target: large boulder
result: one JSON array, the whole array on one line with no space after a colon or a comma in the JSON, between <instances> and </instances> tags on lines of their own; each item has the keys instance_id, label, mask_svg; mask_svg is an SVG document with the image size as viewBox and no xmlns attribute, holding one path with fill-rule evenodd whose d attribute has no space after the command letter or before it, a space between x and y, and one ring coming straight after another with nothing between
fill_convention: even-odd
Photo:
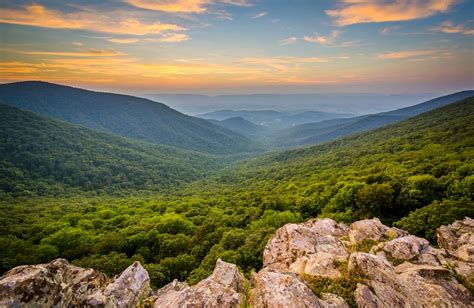
<instances>
[{"instance_id":1,"label":"large boulder","mask_svg":"<svg viewBox=\"0 0 474 308\"><path fill-rule=\"evenodd\" d=\"M29 265L16 267L6 273L0 280L0 307L60 307L81 306L84 301L97 289L105 286L106 280L105 275L92 269L85 269L69 264L65 259L57 259L47 264Z\"/></svg>"},{"instance_id":2,"label":"large boulder","mask_svg":"<svg viewBox=\"0 0 474 308\"><path fill-rule=\"evenodd\" d=\"M474 219L467 217L463 220L457 221L449 225L443 226L437 229L437 235L438 245L446 250L450 257L448 260L449 265L454 271L458 275L462 278L471 289L474 289Z\"/></svg>"},{"instance_id":3,"label":"large boulder","mask_svg":"<svg viewBox=\"0 0 474 308\"><path fill-rule=\"evenodd\" d=\"M278 229L274 235L268 242L263 253L263 265L274 270L281 271L288 271L302 275L307 275L313 277L321 276L335 278L341 276L337 264L347 260L348 254L344 243L340 238L347 235L348 228L343 224L339 224L333 220L329 219L316 219L303 224L288 224Z\"/></svg>"},{"instance_id":4,"label":"large boulder","mask_svg":"<svg viewBox=\"0 0 474 308\"><path fill-rule=\"evenodd\" d=\"M359 306L364 307L472 307L474 304L474 297L455 277L450 270L439 266L422 265L418 265L407 262L395 267L384 257L366 253L356 252L351 255L349 261L349 270L357 272L367 278L366 282L358 284L355 294L356 300Z\"/></svg>"},{"instance_id":5,"label":"large boulder","mask_svg":"<svg viewBox=\"0 0 474 308\"><path fill-rule=\"evenodd\" d=\"M266 268L257 273L252 274L252 284L254 287L251 292L250 305L254 307L273 307L277 308L292 307L298 308L311 307L348 307L344 300L334 294L325 294L323 299L318 298L299 276L293 273L282 273Z\"/></svg>"},{"instance_id":6,"label":"large boulder","mask_svg":"<svg viewBox=\"0 0 474 308\"><path fill-rule=\"evenodd\" d=\"M351 224L349 232L349 238L351 242L358 244L368 240L376 242L384 241L408 235L409 234L405 231L397 228L393 228L383 225L377 217L372 219L367 219L358 221Z\"/></svg>"},{"instance_id":7,"label":"large boulder","mask_svg":"<svg viewBox=\"0 0 474 308\"><path fill-rule=\"evenodd\" d=\"M179 284L176 280L158 291L154 305L155 308L178 307L221 307L226 308L241 307L245 300L245 296L244 277L239 271L236 265L217 260L213 274L195 285L190 287L184 284Z\"/></svg>"},{"instance_id":8,"label":"large boulder","mask_svg":"<svg viewBox=\"0 0 474 308\"><path fill-rule=\"evenodd\" d=\"M437 238L439 246L447 250L448 253L462 261L467 262L474 262L474 219L466 217L464 220L457 221L449 225L441 226L437 231Z\"/></svg>"},{"instance_id":9,"label":"large boulder","mask_svg":"<svg viewBox=\"0 0 474 308\"><path fill-rule=\"evenodd\" d=\"M150 285L150 279L148 273L141 265L138 261L136 261L126 269L117 277L103 289L97 291L87 299L87 304L92 306L109 307L126 307L135 306L149 296L151 290Z\"/></svg>"}]
</instances>

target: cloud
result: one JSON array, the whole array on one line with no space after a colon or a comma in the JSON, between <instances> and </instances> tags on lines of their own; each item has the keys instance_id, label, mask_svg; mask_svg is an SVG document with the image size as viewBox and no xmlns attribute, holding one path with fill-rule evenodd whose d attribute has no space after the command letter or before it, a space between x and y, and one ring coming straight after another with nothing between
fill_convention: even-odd
<instances>
[{"instance_id":1,"label":"cloud","mask_svg":"<svg viewBox=\"0 0 474 308\"><path fill-rule=\"evenodd\" d=\"M252 19L255 19L263 17L267 15L267 12L261 12L252 17Z\"/></svg>"},{"instance_id":2,"label":"cloud","mask_svg":"<svg viewBox=\"0 0 474 308\"><path fill-rule=\"evenodd\" d=\"M83 46L83 43L79 42L72 42L72 45L79 46Z\"/></svg>"},{"instance_id":3,"label":"cloud","mask_svg":"<svg viewBox=\"0 0 474 308\"><path fill-rule=\"evenodd\" d=\"M390 22L399 21L404 21L428 17L440 13L446 12L457 3L461 0L394 0L390 1L378 0L339 0L341 4L339 8L332 10L326 10L325 13L335 19L336 24L340 26L345 26L353 24L364 23Z\"/></svg>"},{"instance_id":4,"label":"cloud","mask_svg":"<svg viewBox=\"0 0 474 308\"><path fill-rule=\"evenodd\" d=\"M452 34L457 33L467 35L474 35L474 30L473 28L469 28L466 24L461 24L455 25L451 20L450 22L449 20L444 22L440 25L431 29L431 30L446 33Z\"/></svg>"},{"instance_id":5,"label":"cloud","mask_svg":"<svg viewBox=\"0 0 474 308\"><path fill-rule=\"evenodd\" d=\"M288 45L293 44L297 42L297 38L295 37L290 37L279 41L279 44L282 45Z\"/></svg>"},{"instance_id":6,"label":"cloud","mask_svg":"<svg viewBox=\"0 0 474 308\"><path fill-rule=\"evenodd\" d=\"M85 30L95 32L119 34L137 35L156 34L162 33L166 31L181 31L186 30L182 27L177 25L157 22L153 23L144 23L132 17L126 16L124 18L116 12L96 12L92 10L82 10L77 12L67 13L49 9L39 4L32 4L24 6L20 9L0 8L0 23L14 24L57 29L72 29Z\"/></svg>"},{"instance_id":7,"label":"cloud","mask_svg":"<svg viewBox=\"0 0 474 308\"><path fill-rule=\"evenodd\" d=\"M402 59L419 57L426 56L431 56L437 53L439 51L433 50L411 50L409 51L392 52L390 53L380 54L378 57L381 59Z\"/></svg>"},{"instance_id":8,"label":"cloud","mask_svg":"<svg viewBox=\"0 0 474 308\"><path fill-rule=\"evenodd\" d=\"M136 38L108 38L107 41L118 44L133 44L139 42L140 40Z\"/></svg>"},{"instance_id":9,"label":"cloud","mask_svg":"<svg viewBox=\"0 0 474 308\"><path fill-rule=\"evenodd\" d=\"M155 39L160 42L173 43L186 41L191 40L191 37L185 34L181 33L166 33L168 34L164 34L162 37Z\"/></svg>"},{"instance_id":10,"label":"cloud","mask_svg":"<svg viewBox=\"0 0 474 308\"><path fill-rule=\"evenodd\" d=\"M326 36L321 36L317 35L312 37L306 36L303 38L305 41L313 43L318 43L324 45L330 44L334 42L335 39L339 36L340 32L338 31L332 31L330 35Z\"/></svg>"},{"instance_id":11,"label":"cloud","mask_svg":"<svg viewBox=\"0 0 474 308\"><path fill-rule=\"evenodd\" d=\"M390 27L386 27L380 30L380 33L384 35L388 35L392 33L396 30L400 29L400 26L388 26Z\"/></svg>"},{"instance_id":12,"label":"cloud","mask_svg":"<svg viewBox=\"0 0 474 308\"><path fill-rule=\"evenodd\" d=\"M53 56L68 57L112 57L124 55L125 54L109 49L102 50L98 49L89 49L82 52L61 52L39 51L25 51L13 50L16 52L27 55Z\"/></svg>"},{"instance_id":13,"label":"cloud","mask_svg":"<svg viewBox=\"0 0 474 308\"><path fill-rule=\"evenodd\" d=\"M252 6L247 0L162 0L158 1L154 0L125 0L123 1L133 6L143 9L159 11L171 13L202 13L207 11L207 6L214 4L219 3L227 4L237 6Z\"/></svg>"}]
</instances>

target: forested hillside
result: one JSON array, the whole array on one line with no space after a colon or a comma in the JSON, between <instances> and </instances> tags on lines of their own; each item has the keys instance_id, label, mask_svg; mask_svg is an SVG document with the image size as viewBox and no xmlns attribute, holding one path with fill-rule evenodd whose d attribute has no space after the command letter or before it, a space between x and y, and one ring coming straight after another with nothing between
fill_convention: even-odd
<instances>
[{"instance_id":1,"label":"forested hillside","mask_svg":"<svg viewBox=\"0 0 474 308\"><path fill-rule=\"evenodd\" d=\"M433 241L433 228L467 216L474 216L473 194L474 190L474 97L459 102L390 126L309 148L275 153L237 163L210 177L168 194L113 198L109 196L57 198L24 198L5 195L0 204L0 263L2 272L16 265L45 262L57 257L64 257L78 265L96 268L110 275L117 274L135 260L141 260L149 272L153 286L161 286L176 278L194 283L207 276L213 268L217 258L237 264L246 274L262 267L262 251L270 235L283 224L317 216L330 217L347 222L377 215L386 223L404 227L413 234L427 236Z\"/></svg>"},{"instance_id":2,"label":"forested hillside","mask_svg":"<svg viewBox=\"0 0 474 308\"><path fill-rule=\"evenodd\" d=\"M243 152L251 152L257 149L256 145L247 138L239 134L201 119L185 115L174 110L163 104L146 99L125 95L96 92L43 82L19 82L0 85L0 102L23 109L29 110L50 117L132 138L150 142L211 153L228 154Z\"/></svg>"},{"instance_id":3,"label":"forested hillside","mask_svg":"<svg viewBox=\"0 0 474 308\"><path fill-rule=\"evenodd\" d=\"M28 111L24 111L4 104L0 104L0 192L22 195L69 194L84 192L121 194L139 190L160 190L178 187L182 184L203 177L211 170L221 165L223 160L209 155L127 139L102 132L43 117Z\"/></svg>"}]
</instances>

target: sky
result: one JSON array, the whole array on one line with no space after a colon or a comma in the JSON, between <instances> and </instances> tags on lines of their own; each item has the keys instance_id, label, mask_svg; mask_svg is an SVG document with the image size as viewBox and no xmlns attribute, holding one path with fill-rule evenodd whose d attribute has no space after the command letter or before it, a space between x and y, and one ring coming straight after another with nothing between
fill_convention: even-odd
<instances>
[{"instance_id":1,"label":"sky","mask_svg":"<svg viewBox=\"0 0 474 308\"><path fill-rule=\"evenodd\" d=\"M447 93L474 88L474 0L175 0L86 0L80 1L60 0L10 1L0 0L0 83L28 80L40 80L94 89L128 93L191 93L214 94L282 93Z\"/></svg>"}]
</instances>

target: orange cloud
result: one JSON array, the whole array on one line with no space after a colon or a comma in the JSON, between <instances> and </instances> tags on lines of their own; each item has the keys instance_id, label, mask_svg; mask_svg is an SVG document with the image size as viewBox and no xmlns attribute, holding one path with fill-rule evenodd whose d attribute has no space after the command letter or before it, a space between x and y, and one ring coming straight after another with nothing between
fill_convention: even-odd
<instances>
[{"instance_id":1,"label":"orange cloud","mask_svg":"<svg viewBox=\"0 0 474 308\"><path fill-rule=\"evenodd\" d=\"M124 2L136 7L149 10L153 10L166 12L173 13L202 13L207 11L207 6L219 2L232 5L239 6L250 6L247 0L180 0L162 0L158 1L154 0L124 0Z\"/></svg>"},{"instance_id":2,"label":"orange cloud","mask_svg":"<svg viewBox=\"0 0 474 308\"><path fill-rule=\"evenodd\" d=\"M133 38L108 38L107 41L118 44L131 44L139 42L139 39Z\"/></svg>"},{"instance_id":3,"label":"orange cloud","mask_svg":"<svg viewBox=\"0 0 474 308\"><path fill-rule=\"evenodd\" d=\"M449 20L444 22L440 25L431 29L434 31L437 31L445 33L453 34L454 33L458 33L466 35L474 35L474 29L472 28L468 28L465 24L461 24L455 25L451 20L450 22Z\"/></svg>"},{"instance_id":4,"label":"orange cloud","mask_svg":"<svg viewBox=\"0 0 474 308\"><path fill-rule=\"evenodd\" d=\"M116 56L123 55L122 53L112 50L108 50L90 49L83 52L57 52L35 51L16 51L23 54L32 55L57 56L74 57L112 57Z\"/></svg>"},{"instance_id":5,"label":"orange cloud","mask_svg":"<svg viewBox=\"0 0 474 308\"><path fill-rule=\"evenodd\" d=\"M342 3L340 8L332 10L326 10L326 14L334 18L336 23L340 26L345 26L353 24L364 23L384 22L403 21L428 17L440 13L445 12L461 0L395 0L391 1L371 0L341 0Z\"/></svg>"},{"instance_id":6,"label":"orange cloud","mask_svg":"<svg viewBox=\"0 0 474 308\"><path fill-rule=\"evenodd\" d=\"M182 33L166 33L168 34L164 34L161 38L156 39L161 42L173 43L185 41L192 39L187 35Z\"/></svg>"},{"instance_id":7,"label":"orange cloud","mask_svg":"<svg viewBox=\"0 0 474 308\"><path fill-rule=\"evenodd\" d=\"M413 50L411 51L406 51L396 52L381 54L379 56L380 59L401 59L419 57L426 56L430 56L435 54L438 52L435 50Z\"/></svg>"},{"instance_id":8,"label":"orange cloud","mask_svg":"<svg viewBox=\"0 0 474 308\"><path fill-rule=\"evenodd\" d=\"M330 35L326 36L321 36L317 35L312 37L306 36L304 36L304 40L308 42L317 43L324 45L330 44L334 42L335 39L339 36L340 32L338 31L332 31Z\"/></svg>"},{"instance_id":9,"label":"orange cloud","mask_svg":"<svg viewBox=\"0 0 474 308\"><path fill-rule=\"evenodd\" d=\"M50 9L38 4L25 5L22 9L0 8L0 23L24 25L47 28L62 29L75 29L107 33L135 35L158 34L167 31L182 31L186 29L174 24L169 24L157 22L153 23L144 23L134 18L128 17L122 18L116 12L104 13L100 13L90 10L71 13L65 13Z\"/></svg>"}]
</instances>

